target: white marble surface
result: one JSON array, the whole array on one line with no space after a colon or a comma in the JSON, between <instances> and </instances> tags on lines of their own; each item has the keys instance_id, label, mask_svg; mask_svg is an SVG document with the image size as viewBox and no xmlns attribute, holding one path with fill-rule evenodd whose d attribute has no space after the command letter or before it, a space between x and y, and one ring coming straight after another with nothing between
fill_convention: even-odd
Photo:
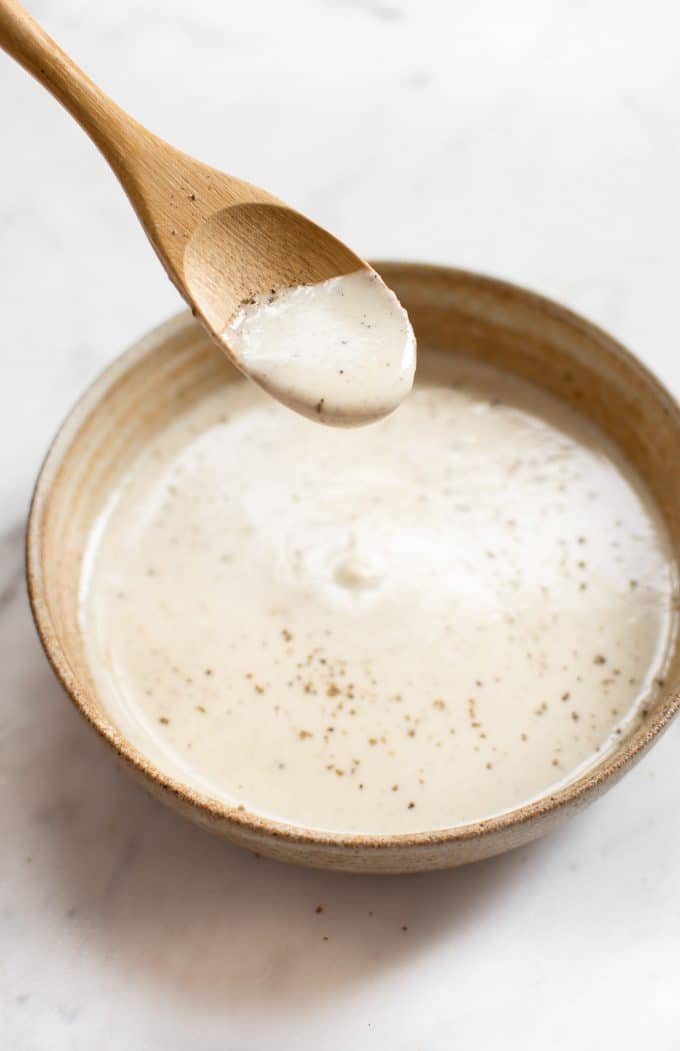
<instances>
[{"instance_id":1,"label":"white marble surface","mask_svg":"<svg viewBox=\"0 0 680 1051\"><path fill-rule=\"evenodd\" d=\"M9 1051L337 1049L412 1051L464 1048L676 1049L679 1045L680 721L624 782L567 828L530 849L469 869L427 877L371 880L297 871L239 852L180 821L132 784L63 698L38 647L24 597L21 564L22 527L33 478L55 427L88 381L126 344L179 305L110 173L77 127L18 67L1 58L0 277L3 319L0 397L0 1045ZM211 0L32 0L31 10L119 101L164 137L220 167L262 184L321 221L366 255L450 262L508 277L561 299L616 333L680 393L678 293L680 226L680 138L678 127L680 10L675 0L479 0L250 0L242 5Z\"/></svg>"}]
</instances>

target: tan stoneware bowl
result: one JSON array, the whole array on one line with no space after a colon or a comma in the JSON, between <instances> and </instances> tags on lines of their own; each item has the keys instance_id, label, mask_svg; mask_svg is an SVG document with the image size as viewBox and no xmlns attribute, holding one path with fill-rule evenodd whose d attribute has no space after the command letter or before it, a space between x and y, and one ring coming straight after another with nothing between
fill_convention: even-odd
<instances>
[{"instance_id":1,"label":"tan stoneware bowl","mask_svg":"<svg viewBox=\"0 0 680 1051\"><path fill-rule=\"evenodd\" d=\"M90 532L115 482L147 440L175 414L227 380L230 366L188 314L182 314L151 333L114 363L80 400L57 436L37 481L26 540L28 585L36 625L49 660L74 704L148 790L184 815L241 846L298 864L367 873L398 873L455 866L503 852L541 836L606 790L642 755L668 723L680 704L680 643L674 643L665 684L650 703L645 715L599 764L563 788L499 816L450 829L399 835L371 836L328 834L285 825L210 799L177 782L152 763L122 735L105 710L88 669L78 617L78 598L82 559ZM680 564L680 409L653 376L612 339L586 321L551 302L508 284L452 269L388 262L377 267L409 311L419 342L444 352L469 355L516 373L569 402L607 432L642 476L666 521L676 559Z\"/></svg>"}]
</instances>

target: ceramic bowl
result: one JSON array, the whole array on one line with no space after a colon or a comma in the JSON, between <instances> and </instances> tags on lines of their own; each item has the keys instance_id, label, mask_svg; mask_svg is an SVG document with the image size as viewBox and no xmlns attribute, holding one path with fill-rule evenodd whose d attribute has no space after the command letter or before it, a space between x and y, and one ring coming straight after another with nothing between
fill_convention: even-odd
<instances>
[{"instance_id":1,"label":"ceramic bowl","mask_svg":"<svg viewBox=\"0 0 680 1051\"><path fill-rule=\"evenodd\" d=\"M38 633L56 674L78 709L149 791L184 815L241 846L290 862L358 872L398 873L455 866L503 852L541 836L610 787L641 756L668 723L680 704L680 643L675 641L664 686L651 701L645 717L621 738L615 750L570 784L499 816L444 830L385 836L329 834L286 825L212 800L169 777L125 738L108 715L88 669L78 616L78 599L82 560L90 531L119 476L152 435L183 408L226 381L229 365L188 314L182 314L151 333L116 361L81 399L54 440L37 482L28 526L27 567L29 592ZM641 475L666 522L676 560L680 563L680 410L658 381L629 353L595 326L550 301L500 281L443 267L390 263L376 266L408 310L420 343L472 356L518 374L570 403L610 436Z\"/></svg>"}]
</instances>

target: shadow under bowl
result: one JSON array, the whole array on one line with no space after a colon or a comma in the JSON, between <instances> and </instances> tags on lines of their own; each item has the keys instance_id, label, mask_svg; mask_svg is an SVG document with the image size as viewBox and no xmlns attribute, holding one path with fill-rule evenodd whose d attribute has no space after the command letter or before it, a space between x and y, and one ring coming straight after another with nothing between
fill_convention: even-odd
<instances>
[{"instance_id":1,"label":"shadow under bowl","mask_svg":"<svg viewBox=\"0 0 680 1051\"><path fill-rule=\"evenodd\" d=\"M120 357L82 397L59 432L47 456L35 488L27 534L27 571L30 600L40 638L55 673L79 710L151 793L194 821L244 847L288 862L355 872L398 873L450 867L498 854L536 839L595 798L618 779L649 747L680 706L680 641L673 639L665 681L642 720L596 765L560 789L495 817L449 829L386 836L326 833L283 824L204 796L164 773L123 736L106 712L89 669L78 614L82 562L92 529L113 488L136 454L177 414L226 381L229 366L187 312L159 327ZM408 310L419 342L443 352L467 355L516 374L570 403L609 436L643 479L666 524L675 561L680 564L680 409L661 385L631 354L593 325L552 302L506 283L453 269L415 264L386 263L375 266Z\"/></svg>"}]
</instances>

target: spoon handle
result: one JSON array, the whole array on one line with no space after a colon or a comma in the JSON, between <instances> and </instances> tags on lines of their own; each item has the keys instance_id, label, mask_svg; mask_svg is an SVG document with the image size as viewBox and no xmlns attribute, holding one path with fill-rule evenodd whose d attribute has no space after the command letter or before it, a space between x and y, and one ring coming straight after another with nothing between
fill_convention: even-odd
<instances>
[{"instance_id":1,"label":"spoon handle","mask_svg":"<svg viewBox=\"0 0 680 1051\"><path fill-rule=\"evenodd\" d=\"M16 0L0 0L0 46L42 84L70 113L93 140L124 183L127 169L126 158L134 148L139 149L139 139L153 140L152 136L103 93L54 41Z\"/></svg>"}]
</instances>

